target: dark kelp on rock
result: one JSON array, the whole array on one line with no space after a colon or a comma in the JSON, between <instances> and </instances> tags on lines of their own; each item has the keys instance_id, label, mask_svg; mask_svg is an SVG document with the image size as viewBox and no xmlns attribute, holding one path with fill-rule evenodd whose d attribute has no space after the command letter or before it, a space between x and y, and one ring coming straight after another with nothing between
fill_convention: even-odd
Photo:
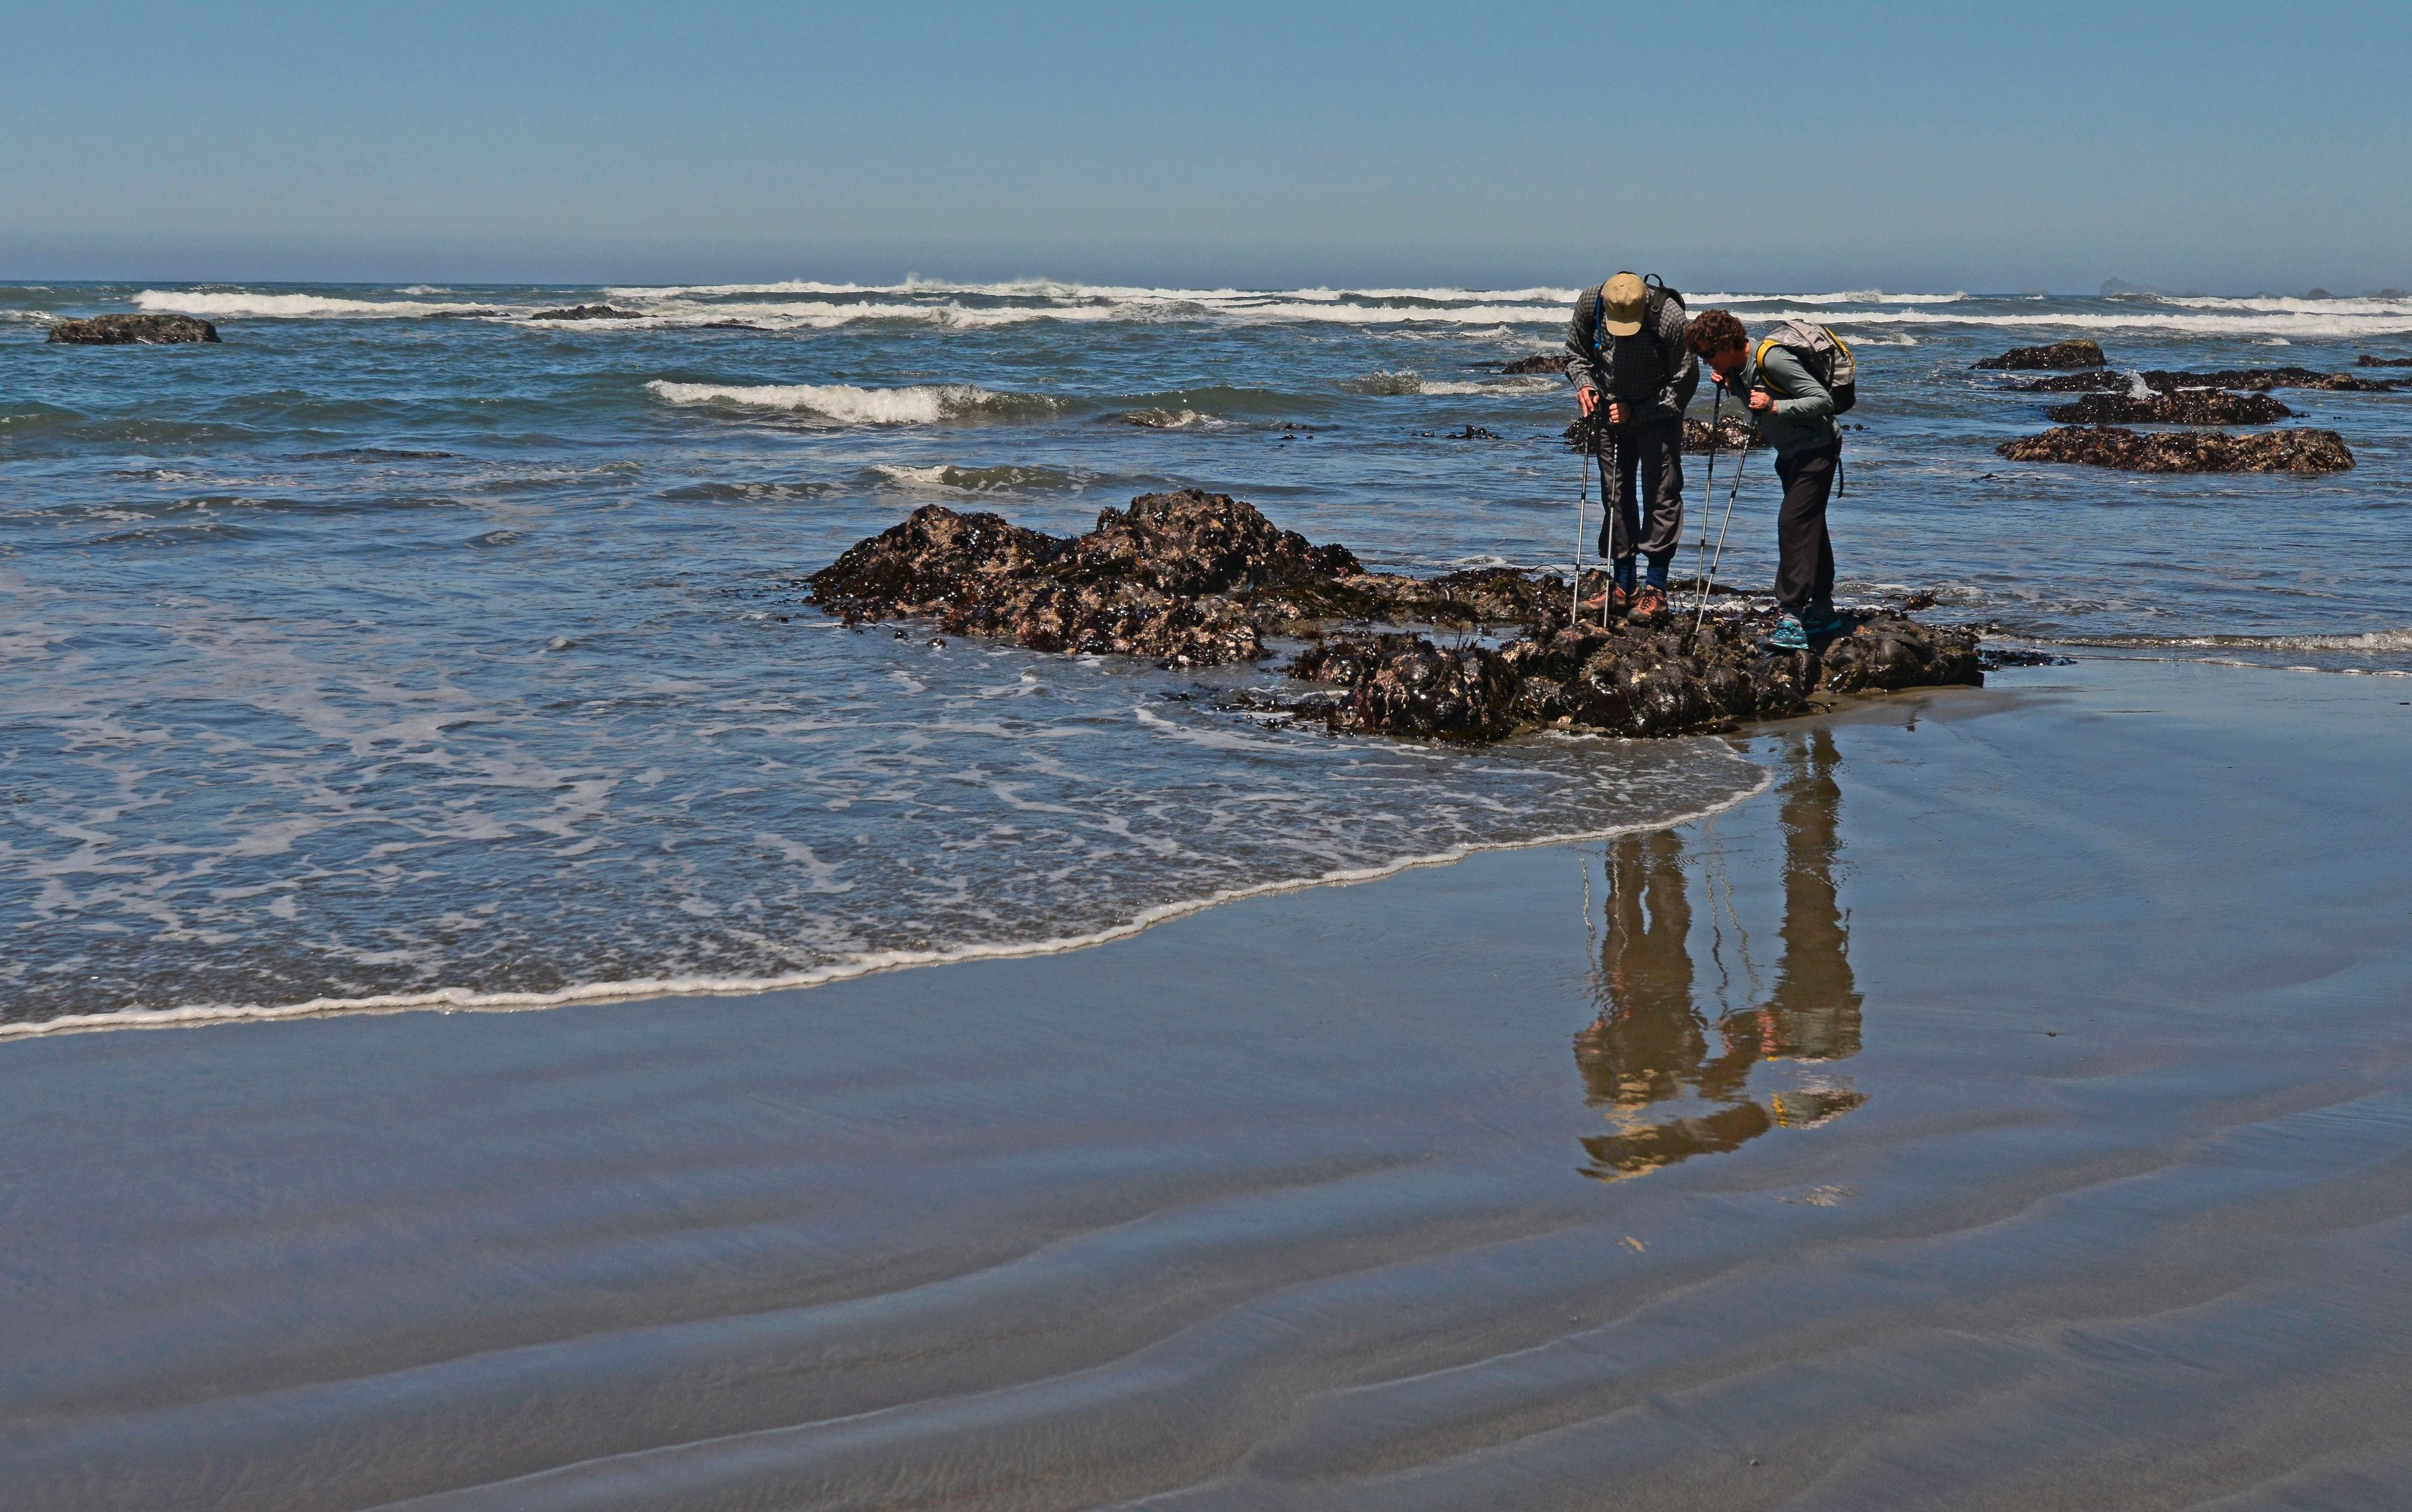
<instances>
[{"instance_id":1,"label":"dark kelp on rock","mask_svg":"<svg viewBox=\"0 0 2412 1512\"><path fill-rule=\"evenodd\" d=\"M2047 418L2063 424L2155 423L2216 426L2267 423L2294 417L2295 411L2267 393L2238 393L2217 389L2185 389L2140 397L2125 393L2095 393L2078 402L2047 408Z\"/></svg>"},{"instance_id":2,"label":"dark kelp on rock","mask_svg":"<svg viewBox=\"0 0 2412 1512\"><path fill-rule=\"evenodd\" d=\"M2195 389L2217 389L2258 392L2282 388L2339 391L2377 392L2394 391L2399 386L2390 381L2361 377L2348 374L2325 374L2299 367L2195 372L2146 370L2137 375L2120 371L2092 371L2010 381L2006 387L2016 392L2113 391L2128 389L2138 376L2153 391L2165 393Z\"/></svg>"},{"instance_id":3,"label":"dark kelp on rock","mask_svg":"<svg viewBox=\"0 0 2412 1512\"><path fill-rule=\"evenodd\" d=\"M1763 448L1765 444L1755 426L1745 419L1730 414L1718 417L1713 435L1711 420L1689 416L1683 420L1682 450L1687 455L1708 455L1713 451L1724 454ZM1566 449L1603 457L1607 454L1611 430L1596 416L1578 418L1561 433Z\"/></svg>"},{"instance_id":4,"label":"dark kelp on rock","mask_svg":"<svg viewBox=\"0 0 2412 1512\"><path fill-rule=\"evenodd\" d=\"M963 515L934 505L852 548L808 580L814 601L847 622L925 617L950 633L1007 639L1035 650L1133 654L1191 668L1261 660L1271 635L1307 639L1287 672L1311 691L1237 695L1241 706L1343 731L1484 742L1537 727L1579 727L1623 735L1669 735L1802 712L1820 699L1890 688L1981 683L1974 630L1932 628L1890 611L1849 616L1848 628L1808 653L1776 654L1763 647L1773 611L1719 612L1694 639L1687 624L1571 624L1566 580L1500 566L1424 579L1367 572L1343 546L1315 546L1230 496L1189 491L1139 496L1125 510L1102 510L1096 530L1070 540L1016 526L991 513ZM1503 645L1438 643L1428 636L1392 627L1417 624L1468 629L1514 624L1522 632Z\"/></svg>"},{"instance_id":5,"label":"dark kelp on rock","mask_svg":"<svg viewBox=\"0 0 2412 1512\"><path fill-rule=\"evenodd\" d=\"M2213 432L2141 433L2110 426L2067 426L2004 443L1995 449L2006 459L2022 462L2072 462L2145 473L2326 473L2350 469L2354 464L2352 454L2337 432L2309 428L2241 434Z\"/></svg>"},{"instance_id":6,"label":"dark kelp on rock","mask_svg":"<svg viewBox=\"0 0 2412 1512\"><path fill-rule=\"evenodd\" d=\"M214 344L221 340L213 323L185 315L149 314L138 315L119 314L60 321L51 327L47 340L53 344L107 345L202 343Z\"/></svg>"},{"instance_id":7,"label":"dark kelp on rock","mask_svg":"<svg viewBox=\"0 0 2412 1512\"><path fill-rule=\"evenodd\" d=\"M2073 339L2051 345L2013 348L2000 356L1980 360L1973 365L1978 369L2015 370L2102 368L2107 360L2098 344L2089 339Z\"/></svg>"}]
</instances>

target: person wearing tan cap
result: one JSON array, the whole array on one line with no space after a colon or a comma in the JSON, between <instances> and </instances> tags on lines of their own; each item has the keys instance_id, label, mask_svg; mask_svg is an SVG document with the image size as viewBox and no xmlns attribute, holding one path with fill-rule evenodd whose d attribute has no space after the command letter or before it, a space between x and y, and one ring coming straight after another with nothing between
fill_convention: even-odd
<instances>
[{"instance_id":1,"label":"person wearing tan cap","mask_svg":"<svg viewBox=\"0 0 2412 1512\"><path fill-rule=\"evenodd\" d=\"M1682 418L1699 383L1699 360L1685 348L1686 312L1680 293L1629 272L1621 272L1578 300L1566 336L1565 372L1575 384L1584 417L1605 404L1610 439L1600 459L1602 496L1607 506L1599 539L1599 551L1613 566L1609 607L1643 623L1655 623L1668 614L1666 589L1683 522ZM1637 584L1636 556L1647 560L1647 580ZM1648 496L1646 528L1636 486Z\"/></svg>"}]
</instances>

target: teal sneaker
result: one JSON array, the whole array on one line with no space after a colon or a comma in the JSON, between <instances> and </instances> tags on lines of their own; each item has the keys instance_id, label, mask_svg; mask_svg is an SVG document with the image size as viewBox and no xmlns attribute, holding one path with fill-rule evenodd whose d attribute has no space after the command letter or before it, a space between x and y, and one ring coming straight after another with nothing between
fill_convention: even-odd
<instances>
[{"instance_id":1,"label":"teal sneaker","mask_svg":"<svg viewBox=\"0 0 2412 1512\"><path fill-rule=\"evenodd\" d=\"M1849 622L1830 605L1820 608L1813 605L1809 611L1802 617L1802 633L1811 640L1820 639L1839 634L1849 628Z\"/></svg>"},{"instance_id":2,"label":"teal sneaker","mask_svg":"<svg viewBox=\"0 0 2412 1512\"><path fill-rule=\"evenodd\" d=\"M1809 650L1809 639L1799 617L1787 611L1781 617L1772 634L1768 638L1767 644L1772 650L1787 653Z\"/></svg>"}]
</instances>

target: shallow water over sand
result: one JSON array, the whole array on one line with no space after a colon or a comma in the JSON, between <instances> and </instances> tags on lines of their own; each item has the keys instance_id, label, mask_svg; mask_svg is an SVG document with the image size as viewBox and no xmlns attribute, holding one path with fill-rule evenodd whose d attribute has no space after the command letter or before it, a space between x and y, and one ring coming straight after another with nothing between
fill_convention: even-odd
<instances>
[{"instance_id":1,"label":"shallow water over sand","mask_svg":"<svg viewBox=\"0 0 2412 1512\"><path fill-rule=\"evenodd\" d=\"M1486 856L1373 884L1238 903L1091 952L893 974L795 994L603 1005L553 1013L371 1016L0 1044L7 1286L0 1292L0 1459L16 1505L686 1507L781 1505L1503 1507L1675 1506L2384 1506L2412 1474L2412 935L2401 785L2412 715L2380 681L2182 665L2098 663L2010 674L2004 688L1905 698L1746 742L1769 791L1669 834Z\"/></svg>"},{"instance_id":2,"label":"shallow water over sand","mask_svg":"<svg viewBox=\"0 0 2412 1512\"><path fill-rule=\"evenodd\" d=\"M1758 780L1715 747L1534 743L1479 753L1380 748L1263 730L1212 706L1219 680L840 631L801 603L797 579L923 502L997 509L1024 523L1072 532L1142 489L1196 484L1248 497L1287 525L1405 570L1563 560L1573 536L1564 385L1495 369L1556 341L1571 289L1272 291L801 284L680 289L0 288L0 1020L338 1002L543 1000L641 988L810 980L886 962L1081 939L1232 891L1709 810ZM2011 344L2087 333L2130 367L2349 366L2359 351L2412 351L2412 302L2028 299L1848 292L1727 300L1753 319L1809 314L1860 342L1867 376L1836 526L1846 594L1934 590L1941 613L2140 654L2412 670L2412 573L2400 548L2412 395L2282 391L2306 422L2343 430L2362 465L2336 477L2141 477L2002 462L1993 443L2043 426L2042 404L1967 365ZM222 323L221 346L96 349L43 345L45 321L64 312L186 308ZM1772 572L1764 456L1746 475L1730 576L1758 584ZM602 303L626 316L538 321L541 310Z\"/></svg>"}]
</instances>

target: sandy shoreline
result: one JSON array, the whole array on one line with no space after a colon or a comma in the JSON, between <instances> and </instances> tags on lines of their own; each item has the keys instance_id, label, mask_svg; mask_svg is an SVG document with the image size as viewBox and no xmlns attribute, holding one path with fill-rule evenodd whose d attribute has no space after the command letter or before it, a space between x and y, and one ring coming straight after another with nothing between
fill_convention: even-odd
<instances>
[{"instance_id":1,"label":"sandy shoreline","mask_svg":"<svg viewBox=\"0 0 2412 1512\"><path fill-rule=\"evenodd\" d=\"M794 993L618 1003L553 1013L348 1017L3 1044L0 1468L15 1506L2141 1506L2376 1505L2412 1479L2412 871L2400 784L2412 727L2397 681L2107 660L2007 675L1998 690L1897 698L1749 738L1772 787L1730 812L1647 837L1477 857L1371 883L1229 903L1093 951L876 976Z\"/></svg>"}]
</instances>

